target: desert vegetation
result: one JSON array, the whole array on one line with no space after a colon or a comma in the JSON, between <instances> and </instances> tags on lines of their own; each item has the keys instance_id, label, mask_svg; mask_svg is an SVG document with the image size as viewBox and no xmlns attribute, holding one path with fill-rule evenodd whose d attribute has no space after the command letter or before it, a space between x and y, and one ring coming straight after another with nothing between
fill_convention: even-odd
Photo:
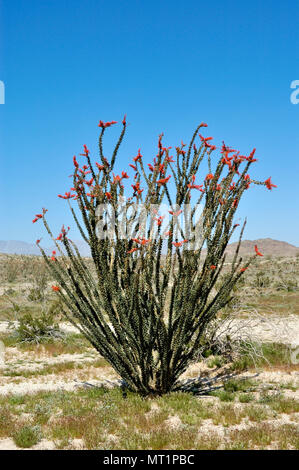
<instances>
[{"instance_id":1,"label":"desert vegetation","mask_svg":"<svg viewBox=\"0 0 299 470\"><path fill-rule=\"evenodd\" d=\"M270 178L263 182L253 181L248 174L255 152L246 157L223 144L219 159L213 160L214 145L199 133L204 122L196 129L188 146L177 147L175 160L159 138L157 155L146 173L140 149L131 166L134 171L132 196L125 202L134 212L124 212L138 224L130 225L131 232L122 239L119 219L113 219L113 236L108 236L104 213L98 210L103 203L117 212L128 175L124 170L119 177L113 173L115 160L126 129L126 119L110 161L104 157L103 134L114 122L100 123L99 161L93 164L87 146L81 155L86 161L81 169L75 156L72 190L58 197L67 201L82 237L91 248L91 258L83 258L63 226L57 237L52 233L44 210L33 219L34 223L43 221L54 247L50 257L41 246L41 257L0 255L0 338L2 342L0 378L0 444L1 448L99 449L297 449L299 445L298 421L299 417L297 348L298 344L299 256L263 256L256 244L252 253L239 255L244 225L233 253L226 256L226 248L238 225L234 223L234 216L243 193L255 184L273 188ZM182 205L191 201L191 191L203 206L202 218L192 226L192 233L198 229L199 237L195 240L180 227L177 219ZM142 237L136 206L141 204L152 219L152 225ZM171 216L167 233L163 229L163 217L158 210L165 198L168 202ZM199 168L206 158L206 172L199 177ZM72 199L77 202L81 219L71 204ZM105 236L99 238L99 221ZM168 186L171 175L174 182L172 190ZM200 134L200 146L194 143Z\"/></svg>"},{"instance_id":2,"label":"desert vegetation","mask_svg":"<svg viewBox=\"0 0 299 470\"><path fill-rule=\"evenodd\" d=\"M192 381L200 376L210 379L224 373L239 373L225 382L216 382L219 388L200 394L196 390L171 392L161 397L143 398L132 392L123 390L119 385L120 378L110 366L78 331L65 321L51 287L53 280L45 271L45 286L36 285L44 265L41 257L1 255L0 339L5 345L5 361L0 370L0 448L67 449L288 449L299 448L298 421L299 416L298 381L298 365L292 363L290 355L294 348L291 332L299 325L298 286L281 289L280 283L299 282L299 259L282 257L258 260L246 273L234 291L235 297L217 316L223 320L228 314L243 324L244 339L248 340L247 322L255 315L253 340L263 352L259 357L252 357L248 348L242 356L231 357L228 350L208 350L191 364L182 378ZM38 333L34 341L28 336L23 337L19 325L27 324L26 315L41 322L45 311L53 311L51 328L61 334L52 334L45 328L45 335ZM262 271L269 279L268 285L260 287L256 281ZM86 259L87 266L92 260ZM16 273L12 279L11 271Z\"/></svg>"}]
</instances>

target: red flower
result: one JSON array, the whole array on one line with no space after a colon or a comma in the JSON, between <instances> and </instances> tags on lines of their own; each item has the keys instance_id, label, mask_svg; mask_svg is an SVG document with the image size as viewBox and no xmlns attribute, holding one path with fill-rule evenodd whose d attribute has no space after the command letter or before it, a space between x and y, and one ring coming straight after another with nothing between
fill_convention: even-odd
<instances>
[{"instance_id":1,"label":"red flower","mask_svg":"<svg viewBox=\"0 0 299 470\"><path fill-rule=\"evenodd\" d=\"M194 185L190 183L186 186L190 189L196 189L202 191L202 189L203 185Z\"/></svg>"},{"instance_id":2,"label":"red flower","mask_svg":"<svg viewBox=\"0 0 299 470\"><path fill-rule=\"evenodd\" d=\"M135 185L131 185L134 190L134 196L136 192L140 195L143 191L143 189L140 189L140 183L138 182L137 181Z\"/></svg>"},{"instance_id":3,"label":"red flower","mask_svg":"<svg viewBox=\"0 0 299 470\"><path fill-rule=\"evenodd\" d=\"M37 241L36 239L36 244L39 245L39 244L41 240L42 239L38 239Z\"/></svg>"},{"instance_id":4,"label":"red flower","mask_svg":"<svg viewBox=\"0 0 299 470\"><path fill-rule=\"evenodd\" d=\"M148 243L149 243L150 239L146 240L145 238L141 239L136 238L132 238L132 242L133 241L139 244L144 246L145 245Z\"/></svg>"},{"instance_id":5,"label":"red flower","mask_svg":"<svg viewBox=\"0 0 299 470\"><path fill-rule=\"evenodd\" d=\"M209 146L208 141L212 140L214 138L212 137L208 137L204 138L200 133L199 136L201 140L204 144L206 147L210 147L210 144Z\"/></svg>"},{"instance_id":6,"label":"red flower","mask_svg":"<svg viewBox=\"0 0 299 470\"><path fill-rule=\"evenodd\" d=\"M188 242L190 240L184 240L180 242L172 242L172 244L176 247L181 247L183 244Z\"/></svg>"},{"instance_id":7,"label":"red flower","mask_svg":"<svg viewBox=\"0 0 299 470\"><path fill-rule=\"evenodd\" d=\"M76 159L76 156L74 156L73 159L74 166L77 168L79 168L79 165Z\"/></svg>"},{"instance_id":8,"label":"red flower","mask_svg":"<svg viewBox=\"0 0 299 470\"><path fill-rule=\"evenodd\" d=\"M211 265L210 268L211 269L213 270L217 268L217 266L213 265Z\"/></svg>"},{"instance_id":9,"label":"red flower","mask_svg":"<svg viewBox=\"0 0 299 470\"><path fill-rule=\"evenodd\" d=\"M133 248L130 250L126 252L129 254L130 254L140 249L138 248Z\"/></svg>"},{"instance_id":10,"label":"red flower","mask_svg":"<svg viewBox=\"0 0 299 470\"><path fill-rule=\"evenodd\" d=\"M100 120L98 126L99 127L106 128L111 126L112 125L117 123L118 122L114 121L104 123L104 122Z\"/></svg>"},{"instance_id":11,"label":"red flower","mask_svg":"<svg viewBox=\"0 0 299 470\"><path fill-rule=\"evenodd\" d=\"M224 141L223 143L221 153L225 155L225 157L227 157L229 153L234 152L236 152L236 150L229 147L225 145Z\"/></svg>"},{"instance_id":12,"label":"red flower","mask_svg":"<svg viewBox=\"0 0 299 470\"><path fill-rule=\"evenodd\" d=\"M113 172L113 183L111 184L117 184L121 181L121 177L118 175L115 176Z\"/></svg>"},{"instance_id":13,"label":"red flower","mask_svg":"<svg viewBox=\"0 0 299 470\"><path fill-rule=\"evenodd\" d=\"M240 272L245 272L248 268L248 267L244 268L242 268L241 267Z\"/></svg>"},{"instance_id":14,"label":"red flower","mask_svg":"<svg viewBox=\"0 0 299 470\"><path fill-rule=\"evenodd\" d=\"M70 199L75 197L75 195L72 195L71 192L65 192L65 195L63 196L59 194L58 197L64 199Z\"/></svg>"},{"instance_id":15,"label":"red flower","mask_svg":"<svg viewBox=\"0 0 299 470\"><path fill-rule=\"evenodd\" d=\"M172 215L176 217L182 213L182 210L181 209L176 212L170 211L167 211Z\"/></svg>"},{"instance_id":16,"label":"red flower","mask_svg":"<svg viewBox=\"0 0 299 470\"><path fill-rule=\"evenodd\" d=\"M60 291L60 287L58 286L53 285L52 287L51 285L52 290L55 291Z\"/></svg>"},{"instance_id":17,"label":"red flower","mask_svg":"<svg viewBox=\"0 0 299 470\"><path fill-rule=\"evenodd\" d=\"M162 147L162 139L164 135L162 132L159 136L158 143L158 147L161 151Z\"/></svg>"},{"instance_id":18,"label":"red flower","mask_svg":"<svg viewBox=\"0 0 299 470\"><path fill-rule=\"evenodd\" d=\"M124 125L126 125L126 115L125 113L122 123Z\"/></svg>"},{"instance_id":19,"label":"red flower","mask_svg":"<svg viewBox=\"0 0 299 470\"><path fill-rule=\"evenodd\" d=\"M100 165L100 164L96 162L96 165L97 167L100 171L104 169L105 168L104 165Z\"/></svg>"},{"instance_id":20,"label":"red flower","mask_svg":"<svg viewBox=\"0 0 299 470\"><path fill-rule=\"evenodd\" d=\"M85 144L83 145L84 149L84 153L79 155L83 156L87 156L86 157L88 156L90 152Z\"/></svg>"},{"instance_id":21,"label":"red flower","mask_svg":"<svg viewBox=\"0 0 299 470\"><path fill-rule=\"evenodd\" d=\"M232 166L231 161L234 158L232 157L228 157L228 153L226 156L221 159L221 161L223 164L227 164L229 168L230 170Z\"/></svg>"},{"instance_id":22,"label":"red flower","mask_svg":"<svg viewBox=\"0 0 299 470\"><path fill-rule=\"evenodd\" d=\"M257 160L258 159L253 159L254 153L255 155L256 148L254 148L247 159L248 162L256 162Z\"/></svg>"},{"instance_id":23,"label":"red flower","mask_svg":"<svg viewBox=\"0 0 299 470\"><path fill-rule=\"evenodd\" d=\"M153 219L157 221L157 225L160 226L161 226L162 223L164 218L166 217L164 216L160 216L159 218L155 218Z\"/></svg>"},{"instance_id":24,"label":"red flower","mask_svg":"<svg viewBox=\"0 0 299 470\"><path fill-rule=\"evenodd\" d=\"M255 249L256 255L261 256L263 256L263 254L261 254L258 250L258 248L256 244L254 247Z\"/></svg>"},{"instance_id":25,"label":"red flower","mask_svg":"<svg viewBox=\"0 0 299 470\"><path fill-rule=\"evenodd\" d=\"M136 157L135 157L132 159L136 162L142 158L142 156L140 152L141 149L138 149L138 153Z\"/></svg>"},{"instance_id":26,"label":"red flower","mask_svg":"<svg viewBox=\"0 0 299 470\"><path fill-rule=\"evenodd\" d=\"M245 189L248 189L250 186L251 182L249 174L248 174L244 176L244 180L248 182L247 183Z\"/></svg>"},{"instance_id":27,"label":"red flower","mask_svg":"<svg viewBox=\"0 0 299 470\"><path fill-rule=\"evenodd\" d=\"M158 180L157 183L157 184L161 185L162 184L166 184L169 180L171 177L171 175L169 175L169 176L163 179Z\"/></svg>"},{"instance_id":28,"label":"red flower","mask_svg":"<svg viewBox=\"0 0 299 470\"><path fill-rule=\"evenodd\" d=\"M128 179L129 177L126 172L122 171L122 178Z\"/></svg>"},{"instance_id":29,"label":"red flower","mask_svg":"<svg viewBox=\"0 0 299 470\"><path fill-rule=\"evenodd\" d=\"M42 214L37 214L33 220L31 221L34 223L36 223L39 219L43 217Z\"/></svg>"},{"instance_id":30,"label":"red flower","mask_svg":"<svg viewBox=\"0 0 299 470\"><path fill-rule=\"evenodd\" d=\"M269 190L272 190L272 186L273 187L277 188L277 186L271 183L271 177L270 177L266 180L264 181L266 182L264 182L266 186Z\"/></svg>"},{"instance_id":31,"label":"red flower","mask_svg":"<svg viewBox=\"0 0 299 470\"><path fill-rule=\"evenodd\" d=\"M134 169L134 171L137 171L137 167L135 165L131 164L129 164L130 167Z\"/></svg>"},{"instance_id":32,"label":"red flower","mask_svg":"<svg viewBox=\"0 0 299 470\"><path fill-rule=\"evenodd\" d=\"M110 192L106 192L105 194L108 200L111 200L112 198L112 196Z\"/></svg>"},{"instance_id":33,"label":"red flower","mask_svg":"<svg viewBox=\"0 0 299 470\"><path fill-rule=\"evenodd\" d=\"M207 181L212 180L214 177L214 175L210 173L209 175L208 173L205 179Z\"/></svg>"}]
</instances>

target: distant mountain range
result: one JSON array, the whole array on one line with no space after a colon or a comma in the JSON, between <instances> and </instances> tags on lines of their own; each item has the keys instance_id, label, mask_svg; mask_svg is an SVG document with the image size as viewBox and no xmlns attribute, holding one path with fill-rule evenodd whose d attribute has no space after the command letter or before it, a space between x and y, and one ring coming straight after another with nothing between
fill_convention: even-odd
<instances>
[{"instance_id":1,"label":"distant mountain range","mask_svg":"<svg viewBox=\"0 0 299 470\"><path fill-rule=\"evenodd\" d=\"M11 240L7 241L0 241L0 253L5 254L30 255L41 255L39 248L34 244L27 243L27 242ZM83 240L76 240L74 241L80 252L81 256L86 257L90 256L90 252L89 247ZM57 251L55 247L51 247L47 248L43 247L44 250L47 255L50 255L53 250Z\"/></svg>"},{"instance_id":2,"label":"distant mountain range","mask_svg":"<svg viewBox=\"0 0 299 470\"><path fill-rule=\"evenodd\" d=\"M299 248L286 242L282 241L274 240L270 238L252 240L245 240L241 242L240 255L244 256L254 254L254 245L258 246L259 251L265 255L280 256L295 256L299 252ZM0 241L0 253L5 254L32 255L40 255L40 251L36 245L20 241L9 240L11 241ZM86 257L90 256L89 246L82 240L75 241L81 255L81 256ZM229 244L226 251L228 256L233 254L237 246L237 242ZM53 248L45 248L46 255L50 255Z\"/></svg>"}]
</instances>

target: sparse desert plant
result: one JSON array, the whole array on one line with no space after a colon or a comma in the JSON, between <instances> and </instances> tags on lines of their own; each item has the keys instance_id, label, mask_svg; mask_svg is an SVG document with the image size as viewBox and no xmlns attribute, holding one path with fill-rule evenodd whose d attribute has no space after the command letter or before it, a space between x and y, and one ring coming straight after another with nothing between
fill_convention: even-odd
<instances>
[{"instance_id":1,"label":"sparse desert plant","mask_svg":"<svg viewBox=\"0 0 299 470\"><path fill-rule=\"evenodd\" d=\"M270 178L263 182L251 180L248 172L255 159L255 148L247 157L223 144L218 158L212 163L215 148L210 142L212 137L204 137L198 132L207 125L202 123L197 127L188 146L183 143L176 148L176 157L171 156L168 148L163 146L161 133L158 142L158 153L146 172L140 148L130 167L134 170L132 194L125 200L125 182L129 177L125 170L119 176L113 173L116 157L126 129L125 117L122 130L109 162L104 155L103 138L105 130L116 122L100 122L99 152L100 162L92 163L89 151L85 144L82 155L85 160L82 169L74 156L73 188L59 197L67 200L74 219L83 239L89 245L93 262L95 275L87 267L76 246L68 237L68 229L63 228L58 236L53 235L47 222L45 209L33 219L34 224L41 218L56 247L50 258L41 247L44 259L56 283L52 288L64 303L64 314L86 337L119 374L128 388L144 395L167 393L179 385L179 378L196 355L207 327L218 311L231 300L233 288L255 258L262 255L256 245L254 254L244 265L239 255L240 244L245 225L241 228L239 240L229 272L214 290L224 265L226 247L238 224L234 224L234 216L243 193L253 184L264 185L271 190L273 186ZM83 223L71 204L71 199L76 200ZM166 214L170 220L167 228L163 225ZM183 212L185 224L180 224L179 215ZM164 202L168 205L165 214L161 215ZM198 148L195 142L198 135L201 142ZM205 164L205 173L198 173ZM202 209L198 218L198 208Z\"/></svg>"},{"instance_id":2,"label":"sparse desert plant","mask_svg":"<svg viewBox=\"0 0 299 470\"><path fill-rule=\"evenodd\" d=\"M12 283L17 279L19 272L20 267L19 264L18 260L14 258L11 256L7 256L6 261L4 278L7 282Z\"/></svg>"},{"instance_id":3,"label":"sparse desert plant","mask_svg":"<svg viewBox=\"0 0 299 470\"><path fill-rule=\"evenodd\" d=\"M42 434L40 426L36 425L35 426L29 425L25 425L18 430L17 430L13 436L14 441L17 446L23 448L29 448L36 444L41 440L42 436Z\"/></svg>"},{"instance_id":4,"label":"sparse desert plant","mask_svg":"<svg viewBox=\"0 0 299 470\"><path fill-rule=\"evenodd\" d=\"M269 286L270 285L270 281L269 277L263 272L261 271L256 274L255 285L260 288L265 288Z\"/></svg>"},{"instance_id":5,"label":"sparse desert plant","mask_svg":"<svg viewBox=\"0 0 299 470\"><path fill-rule=\"evenodd\" d=\"M38 344L44 342L50 341L56 338L61 338L64 336L63 332L59 329L59 325L55 321L56 310L51 304L48 309L44 310L43 309L39 315L34 315L30 312L25 313L19 318L19 322L13 334L16 336L18 342L34 343Z\"/></svg>"}]
</instances>

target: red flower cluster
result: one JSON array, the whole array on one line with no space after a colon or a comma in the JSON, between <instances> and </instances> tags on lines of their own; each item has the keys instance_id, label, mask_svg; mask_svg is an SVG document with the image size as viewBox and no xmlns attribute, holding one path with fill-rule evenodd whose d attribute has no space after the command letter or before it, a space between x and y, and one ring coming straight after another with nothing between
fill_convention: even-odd
<instances>
[{"instance_id":1,"label":"red flower cluster","mask_svg":"<svg viewBox=\"0 0 299 470\"><path fill-rule=\"evenodd\" d=\"M145 189L140 189L140 183L138 182L137 181L135 185L131 185L134 191L134 195L133 196L137 195L136 194L136 192L139 196L144 190Z\"/></svg>"},{"instance_id":2,"label":"red flower cluster","mask_svg":"<svg viewBox=\"0 0 299 470\"><path fill-rule=\"evenodd\" d=\"M84 153L79 155L83 156L87 156L86 157L88 156L90 152L85 144L83 145L84 149Z\"/></svg>"},{"instance_id":3,"label":"red flower cluster","mask_svg":"<svg viewBox=\"0 0 299 470\"><path fill-rule=\"evenodd\" d=\"M111 126L112 125L117 123L116 121L112 121L104 123L104 122L100 120L98 126L99 127L106 128ZM125 121L125 118L124 119Z\"/></svg>"},{"instance_id":4,"label":"red flower cluster","mask_svg":"<svg viewBox=\"0 0 299 470\"><path fill-rule=\"evenodd\" d=\"M256 254L256 255L261 256L262 256L264 255L260 253L258 249L257 245L254 246Z\"/></svg>"},{"instance_id":5,"label":"red flower cluster","mask_svg":"<svg viewBox=\"0 0 299 470\"><path fill-rule=\"evenodd\" d=\"M190 240L184 240L180 242L172 242L172 244L176 247L181 247L183 244L188 242Z\"/></svg>"},{"instance_id":6,"label":"red flower cluster","mask_svg":"<svg viewBox=\"0 0 299 470\"><path fill-rule=\"evenodd\" d=\"M51 285L52 290L55 291L60 291L60 287L58 286L53 285L52 287Z\"/></svg>"},{"instance_id":7,"label":"red flower cluster","mask_svg":"<svg viewBox=\"0 0 299 470\"><path fill-rule=\"evenodd\" d=\"M171 175L168 176L168 177L158 180L157 183L159 185L166 184L169 180L171 177Z\"/></svg>"},{"instance_id":8,"label":"red flower cluster","mask_svg":"<svg viewBox=\"0 0 299 470\"><path fill-rule=\"evenodd\" d=\"M180 210L179 210L176 212L172 211L168 211L170 214L176 217L180 215L182 212L181 208Z\"/></svg>"},{"instance_id":9,"label":"red flower cluster","mask_svg":"<svg viewBox=\"0 0 299 470\"><path fill-rule=\"evenodd\" d=\"M138 149L138 153L136 157L135 157L132 159L136 162L140 160L141 160L142 156L143 157L140 152L141 149Z\"/></svg>"},{"instance_id":10,"label":"red flower cluster","mask_svg":"<svg viewBox=\"0 0 299 470\"><path fill-rule=\"evenodd\" d=\"M150 242L150 239L141 238L143 239L136 238L132 238L132 242L133 241L143 246Z\"/></svg>"},{"instance_id":11,"label":"red flower cluster","mask_svg":"<svg viewBox=\"0 0 299 470\"><path fill-rule=\"evenodd\" d=\"M61 231L59 235L56 239L56 240L61 241L64 236L66 236L66 235L70 229L70 227L67 227L67 231L64 227L64 224L61 229Z\"/></svg>"},{"instance_id":12,"label":"red flower cluster","mask_svg":"<svg viewBox=\"0 0 299 470\"><path fill-rule=\"evenodd\" d=\"M276 188L277 186L271 183L271 177L270 177L266 180L264 181L266 182L264 182L266 186L269 190L272 190L273 186L274 187Z\"/></svg>"},{"instance_id":13,"label":"red flower cluster","mask_svg":"<svg viewBox=\"0 0 299 470\"><path fill-rule=\"evenodd\" d=\"M65 192L65 195L64 196L59 194L58 197L67 200L65 199L70 199L75 197L75 194L72 195L71 192Z\"/></svg>"},{"instance_id":14,"label":"red flower cluster","mask_svg":"<svg viewBox=\"0 0 299 470\"><path fill-rule=\"evenodd\" d=\"M214 146L211 146L208 142L211 140L213 140L213 137L205 137L207 138L203 137L199 132L199 136L201 140L205 146L206 147L210 148L213 147L214 149Z\"/></svg>"},{"instance_id":15,"label":"red flower cluster","mask_svg":"<svg viewBox=\"0 0 299 470\"><path fill-rule=\"evenodd\" d=\"M203 187L203 185L197 185L193 184L195 180L195 175L192 175L191 180L191 182L186 186L190 189L196 189L202 191L200 192L204 192Z\"/></svg>"},{"instance_id":16,"label":"red flower cluster","mask_svg":"<svg viewBox=\"0 0 299 470\"><path fill-rule=\"evenodd\" d=\"M161 226L164 218L166 217L164 216L159 216L158 218L154 218L154 220L156 220L158 226Z\"/></svg>"},{"instance_id":17,"label":"red flower cluster","mask_svg":"<svg viewBox=\"0 0 299 470\"><path fill-rule=\"evenodd\" d=\"M36 214L35 218L32 220L32 223L36 223L37 221L43 217L43 215L41 214Z\"/></svg>"}]
</instances>

